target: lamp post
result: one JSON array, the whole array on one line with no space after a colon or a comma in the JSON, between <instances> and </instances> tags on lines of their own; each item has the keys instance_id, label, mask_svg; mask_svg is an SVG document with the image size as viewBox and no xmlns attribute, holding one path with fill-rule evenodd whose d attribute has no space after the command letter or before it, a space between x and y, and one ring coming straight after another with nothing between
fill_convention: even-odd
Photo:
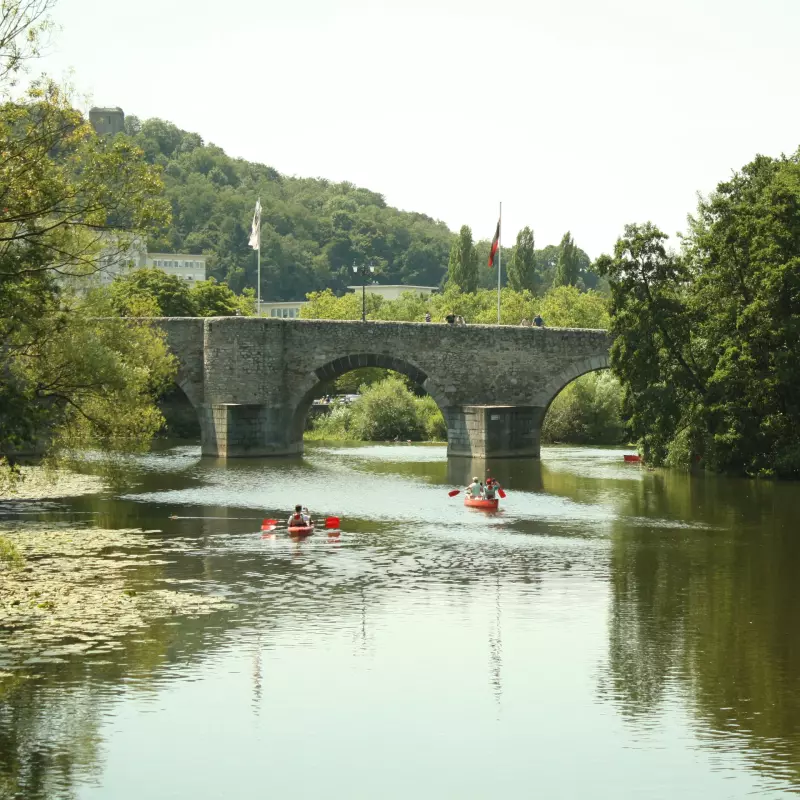
<instances>
[{"instance_id":1,"label":"lamp post","mask_svg":"<svg viewBox=\"0 0 800 800\"><path fill-rule=\"evenodd\" d=\"M375 273L375 268L373 264L357 266L354 261L352 269L354 273L362 275L362 322L366 322L365 294L366 278L367 273Z\"/></svg>"}]
</instances>

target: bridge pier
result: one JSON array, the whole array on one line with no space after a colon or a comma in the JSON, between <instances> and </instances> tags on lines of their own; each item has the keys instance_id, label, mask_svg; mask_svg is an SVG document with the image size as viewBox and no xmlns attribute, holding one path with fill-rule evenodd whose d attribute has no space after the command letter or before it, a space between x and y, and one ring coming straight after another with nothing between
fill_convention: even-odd
<instances>
[{"instance_id":1,"label":"bridge pier","mask_svg":"<svg viewBox=\"0 0 800 800\"><path fill-rule=\"evenodd\" d=\"M302 441L290 441L290 429L282 409L274 409L262 404L247 404L221 403L203 406L200 410L201 438L201 455L224 458L277 456L292 455L302 453Z\"/></svg>"},{"instance_id":2,"label":"bridge pier","mask_svg":"<svg viewBox=\"0 0 800 800\"><path fill-rule=\"evenodd\" d=\"M448 431L448 456L488 459L499 458L539 458L541 425L545 412L544 408L532 406L490 405L467 405L445 409L445 415Z\"/></svg>"}]
</instances>

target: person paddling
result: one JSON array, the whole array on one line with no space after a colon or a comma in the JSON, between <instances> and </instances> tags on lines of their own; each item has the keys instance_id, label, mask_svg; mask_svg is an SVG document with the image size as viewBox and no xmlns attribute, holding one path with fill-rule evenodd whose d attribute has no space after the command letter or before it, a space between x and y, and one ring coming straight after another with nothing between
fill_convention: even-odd
<instances>
[{"instance_id":1,"label":"person paddling","mask_svg":"<svg viewBox=\"0 0 800 800\"><path fill-rule=\"evenodd\" d=\"M470 493L473 498L480 498L483 493L483 485L479 482L479 478L475 476L472 483L468 486L466 491Z\"/></svg>"},{"instance_id":2,"label":"person paddling","mask_svg":"<svg viewBox=\"0 0 800 800\"><path fill-rule=\"evenodd\" d=\"M311 520L310 516L304 508L300 505L296 505L293 515L292 513L287 522L288 527L308 527L313 524Z\"/></svg>"},{"instance_id":3,"label":"person paddling","mask_svg":"<svg viewBox=\"0 0 800 800\"><path fill-rule=\"evenodd\" d=\"M485 498L490 500L494 500L498 485L494 478L490 477L486 479L485 490Z\"/></svg>"}]
</instances>

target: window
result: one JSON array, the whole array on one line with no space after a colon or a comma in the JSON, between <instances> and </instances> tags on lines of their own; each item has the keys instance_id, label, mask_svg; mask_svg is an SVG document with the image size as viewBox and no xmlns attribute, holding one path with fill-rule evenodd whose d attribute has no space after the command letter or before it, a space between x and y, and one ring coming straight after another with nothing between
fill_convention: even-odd
<instances>
[{"instance_id":1,"label":"window","mask_svg":"<svg viewBox=\"0 0 800 800\"><path fill-rule=\"evenodd\" d=\"M193 278L191 275L187 275L185 279L190 281L194 279Z\"/></svg>"},{"instance_id":2,"label":"window","mask_svg":"<svg viewBox=\"0 0 800 800\"><path fill-rule=\"evenodd\" d=\"M295 309L291 308L292 309L288 309L288 316L293 319L295 316Z\"/></svg>"}]
</instances>

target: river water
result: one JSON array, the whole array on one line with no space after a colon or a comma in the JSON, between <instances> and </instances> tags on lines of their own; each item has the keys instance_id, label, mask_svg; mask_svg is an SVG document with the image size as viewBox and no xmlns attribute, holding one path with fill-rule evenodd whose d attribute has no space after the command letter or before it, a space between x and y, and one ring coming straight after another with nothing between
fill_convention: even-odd
<instances>
[{"instance_id":1,"label":"river water","mask_svg":"<svg viewBox=\"0 0 800 800\"><path fill-rule=\"evenodd\" d=\"M541 462L492 462L490 466L509 494L496 515L466 508L446 491L484 473L484 464L446 457L443 446L334 446L316 445L297 461L222 461L201 459L197 447L174 447L137 459L135 480L128 492L71 499L25 509L30 521L145 530L154 547L174 538L189 545L129 579L139 592L168 583L223 597L236 605L206 616L175 616L134 634L114 652L34 663L0 682L0 796L26 798L371 798L782 798L800 794L800 486L683 475L624 465L621 450L545 448ZM281 532L265 540L259 531L261 517L283 517L296 501L320 515L340 515L343 531L294 541Z\"/></svg>"}]
</instances>

